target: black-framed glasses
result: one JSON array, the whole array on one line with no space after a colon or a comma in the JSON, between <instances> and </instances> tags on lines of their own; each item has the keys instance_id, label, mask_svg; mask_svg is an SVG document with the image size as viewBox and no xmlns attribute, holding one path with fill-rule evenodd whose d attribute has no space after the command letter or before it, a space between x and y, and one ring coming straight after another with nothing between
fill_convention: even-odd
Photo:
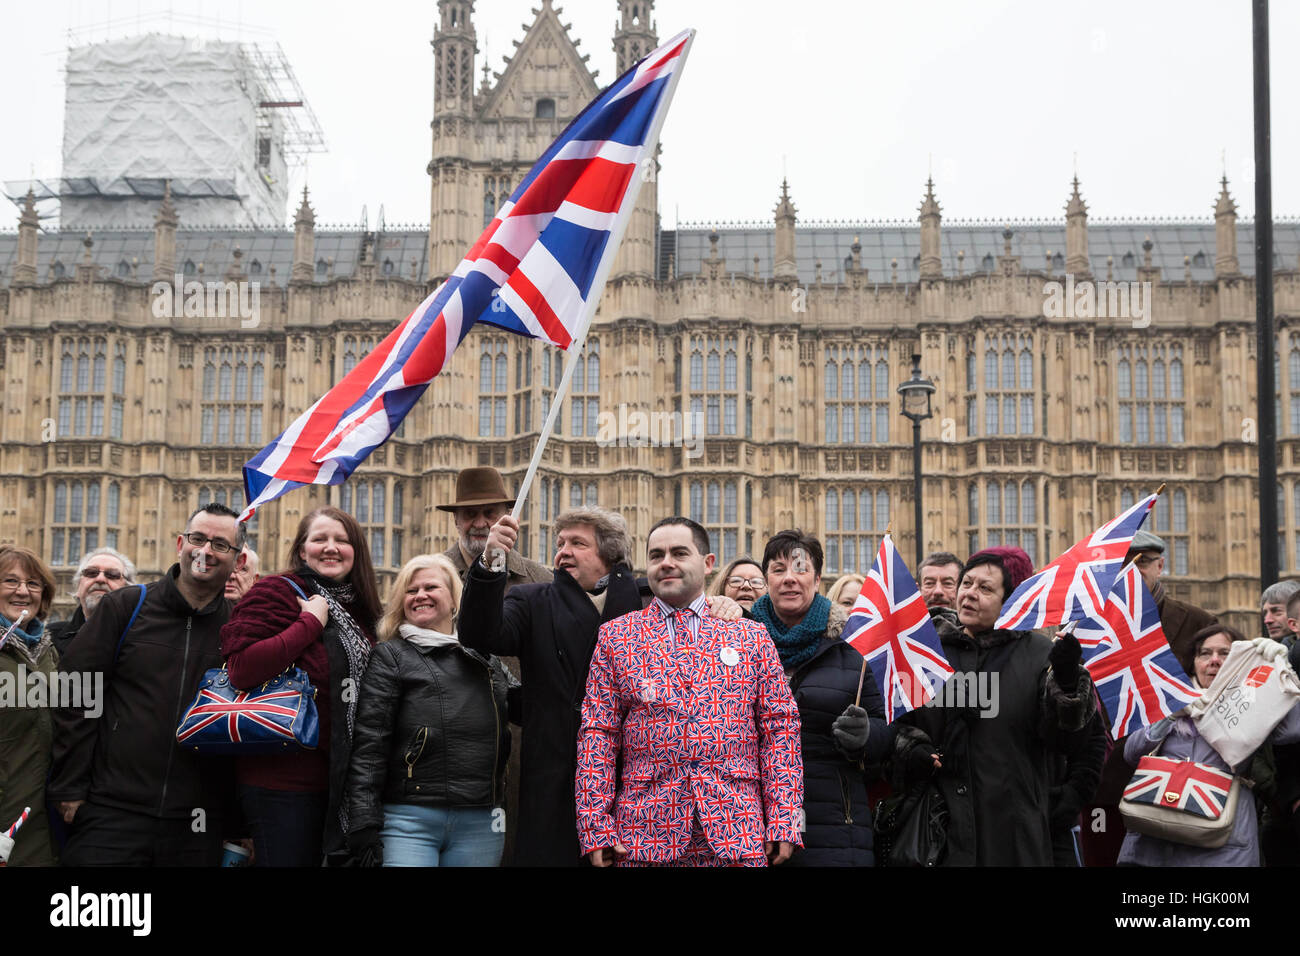
<instances>
[{"instance_id":1,"label":"black-framed glasses","mask_svg":"<svg viewBox=\"0 0 1300 956\"><path fill-rule=\"evenodd\" d=\"M93 579L101 575L110 581L122 580L123 576L122 572L111 569L104 569L92 567L86 567L80 573L81 577L88 580Z\"/></svg>"},{"instance_id":2,"label":"black-framed glasses","mask_svg":"<svg viewBox=\"0 0 1300 956\"><path fill-rule=\"evenodd\" d=\"M190 532L181 534L193 547L200 548L209 543L213 551L218 554L224 554L234 550L234 546L221 538L210 538L200 532Z\"/></svg>"},{"instance_id":3,"label":"black-framed glasses","mask_svg":"<svg viewBox=\"0 0 1300 956\"><path fill-rule=\"evenodd\" d=\"M765 588L765 582L763 578L759 577L748 578L740 576L732 576L727 579L726 584L730 587L737 589L746 586L756 591Z\"/></svg>"}]
</instances>

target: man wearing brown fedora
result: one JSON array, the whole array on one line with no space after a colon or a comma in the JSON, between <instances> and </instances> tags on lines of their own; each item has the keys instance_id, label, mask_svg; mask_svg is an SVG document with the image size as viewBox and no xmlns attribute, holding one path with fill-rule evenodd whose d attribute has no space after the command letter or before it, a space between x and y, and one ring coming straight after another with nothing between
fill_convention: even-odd
<instances>
[{"instance_id":1,"label":"man wearing brown fedora","mask_svg":"<svg viewBox=\"0 0 1300 956\"><path fill-rule=\"evenodd\" d=\"M475 467L462 470L457 476L455 500L449 504L437 505L437 509L453 513L459 541L444 553L464 578L467 568L482 555L491 526L514 506L516 499L507 495L502 475L493 467ZM512 548L507 553L506 593L517 584L551 582L553 573L543 565L526 557Z\"/></svg>"}]
</instances>

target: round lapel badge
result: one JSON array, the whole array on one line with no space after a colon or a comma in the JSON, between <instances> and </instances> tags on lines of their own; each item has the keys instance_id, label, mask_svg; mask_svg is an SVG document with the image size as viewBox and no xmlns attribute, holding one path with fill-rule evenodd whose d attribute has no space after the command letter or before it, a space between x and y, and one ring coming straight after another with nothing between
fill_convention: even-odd
<instances>
[{"instance_id":1,"label":"round lapel badge","mask_svg":"<svg viewBox=\"0 0 1300 956\"><path fill-rule=\"evenodd\" d=\"M723 664L729 667L736 665L739 661L739 654L736 648L729 646L724 646L720 652L720 658Z\"/></svg>"}]
</instances>

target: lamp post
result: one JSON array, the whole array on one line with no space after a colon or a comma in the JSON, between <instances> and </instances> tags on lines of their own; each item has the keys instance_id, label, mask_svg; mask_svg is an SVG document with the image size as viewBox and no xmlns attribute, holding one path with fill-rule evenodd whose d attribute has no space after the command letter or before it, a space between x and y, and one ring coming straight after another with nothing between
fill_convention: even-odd
<instances>
[{"instance_id":1,"label":"lamp post","mask_svg":"<svg viewBox=\"0 0 1300 956\"><path fill-rule=\"evenodd\" d=\"M915 530L917 558L915 568L919 566L924 557L923 518L921 472L921 422L932 417L931 398L936 389L934 383L923 376L920 367L920 354L913 353L912 358L911 378L899 385L897 391L902 397L902 414L913 422Z\"/></svg>"}]
</instances>

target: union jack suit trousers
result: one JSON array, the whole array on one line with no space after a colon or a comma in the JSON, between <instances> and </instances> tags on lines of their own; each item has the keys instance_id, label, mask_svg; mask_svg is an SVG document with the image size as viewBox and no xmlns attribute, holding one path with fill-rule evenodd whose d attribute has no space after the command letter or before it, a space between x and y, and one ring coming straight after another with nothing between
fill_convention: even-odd
<instances>
[{"instance_id":1,"label":"union jack suit trousers","mask_svg":"<svg viewBox=\"0 0 1300 956\"><path fill-rule=\"evenodd\" d=\"M762 626L750 621L725 622L706 616L700 621L700 632L690 651L674 654L673 622L652 605L602 625L589 670L578 743L576 785L577 827L583 853L618 843L628 849L628 862L671 862L684 856L691 842L694 817L720 861L763 859L763 841L787 841L801 846L799 820L802 808L803 784L799 715L775 648ZM615 765L622 750L621 786L615 796Z\"/></svg>"}]
</instances>

